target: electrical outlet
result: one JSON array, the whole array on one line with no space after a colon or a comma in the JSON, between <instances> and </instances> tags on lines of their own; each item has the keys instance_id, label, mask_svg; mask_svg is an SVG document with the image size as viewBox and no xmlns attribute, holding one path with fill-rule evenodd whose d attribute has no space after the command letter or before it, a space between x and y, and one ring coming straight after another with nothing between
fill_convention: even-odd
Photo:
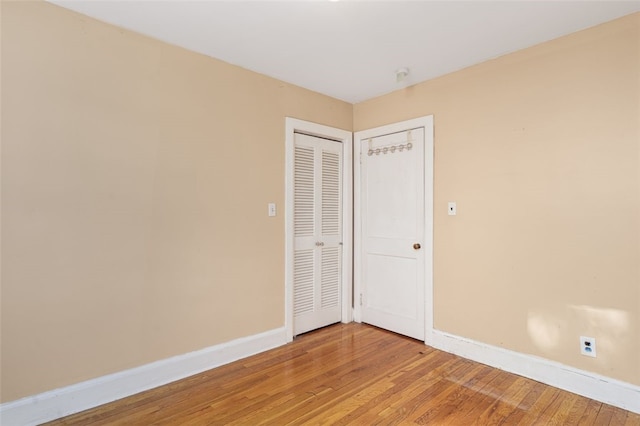
<instances>
[{"instance_id":1,"label":"electrical outlet","mask_svg":"<svg viewBox=\"0 0 640 426\"><path fill-rule=\"evenodd\" d=\"M592 337L580 336L580 350L582 355L593 357L596 358L596 339Z\"/></svg>"}]
</instances>

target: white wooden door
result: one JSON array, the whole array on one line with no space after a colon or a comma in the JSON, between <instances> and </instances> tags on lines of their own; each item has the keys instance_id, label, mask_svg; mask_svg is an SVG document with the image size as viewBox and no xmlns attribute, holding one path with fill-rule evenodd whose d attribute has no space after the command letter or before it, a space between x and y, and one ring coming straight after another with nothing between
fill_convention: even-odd
<instances>
[{"instance_id":1,"label":"white wooden door","mask_svg":"<svg viewBox=\"0 0 640 426\"><path fill-rule=\"evenodd\" d=\"M361 139L359 143L360 155L360 251L360 285L361 321L425 341L425 247L430 251L430 241L425 241L425 128L414 128L409 130Z\"/></svg>"},{"instance_id":2,"label":"white wooden door","mask_svg":"<svg viewBox=\"0 0 640 426\"><path fill-rule=\"evenodd\" d=\"M293 272L294 310L293 326L295 335L341 321L342 204L342 143L299 133L295 133L294 145L294 247Z\"/></svg>"}]
</instances>

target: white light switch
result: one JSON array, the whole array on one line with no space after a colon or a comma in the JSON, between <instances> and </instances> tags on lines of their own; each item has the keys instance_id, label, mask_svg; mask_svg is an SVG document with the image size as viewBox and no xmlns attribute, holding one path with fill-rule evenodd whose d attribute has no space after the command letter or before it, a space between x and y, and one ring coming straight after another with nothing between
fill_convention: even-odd
<instances>
[{"instance_id":1,"label":"white light switch","mask_svg":"<svg viewBox=\"0 0 640 426\"><path fill-rule=\"evenodd\" d=\"M276 204L274 203L268 203L268 215L269 217L273 217L276 216Z\"/></svg>"},{"instance_id":2,"label":"white light switch","mask_svg":"<svg viewBox=\"0 0 640 426\"><path fill-rule=\"evenodd\" d=\"M457 209L456 202L448 202L448 215L452 215L453 216L457 214Z\"/></svg>"}]
</instances>

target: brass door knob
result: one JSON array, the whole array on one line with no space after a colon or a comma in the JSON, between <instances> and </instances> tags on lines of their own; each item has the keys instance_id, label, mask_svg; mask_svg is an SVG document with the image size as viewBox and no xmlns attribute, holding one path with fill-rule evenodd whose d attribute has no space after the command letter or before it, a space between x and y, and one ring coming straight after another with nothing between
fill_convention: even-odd
<instances>
[{"instance_id":1,"label":"brass door knob","mask_svg":"<svg viewBox=\"0 0 640 426\"><path fill-rule=\"evenodd\" d=\"M415 243L414 245L413 243L413 247L415 250L419 250L421 247L421 245L419 243Z\"/></svg>"}]
</instances>

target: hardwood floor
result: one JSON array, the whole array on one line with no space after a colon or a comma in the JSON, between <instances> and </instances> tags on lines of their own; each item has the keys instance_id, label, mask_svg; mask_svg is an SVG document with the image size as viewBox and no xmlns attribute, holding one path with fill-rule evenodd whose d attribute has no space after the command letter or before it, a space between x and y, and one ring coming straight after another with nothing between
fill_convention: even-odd
<instances>
[{"instance_id":1,"label":"hardwood floor","mask_svg":"<svg viewBox=\"0 0 640 426\"><path fill-rule=\"evenodd\" d=\"M474 362L428 347L418 341L362 324L351 323L335 325L300 336L291 344L217 368L177 382L49 423L53 425L205 425L260 425L312 424L335 425L411 424L426 425L640 425L640 415L623 410Z\"/></svg>"}]
</instances>

